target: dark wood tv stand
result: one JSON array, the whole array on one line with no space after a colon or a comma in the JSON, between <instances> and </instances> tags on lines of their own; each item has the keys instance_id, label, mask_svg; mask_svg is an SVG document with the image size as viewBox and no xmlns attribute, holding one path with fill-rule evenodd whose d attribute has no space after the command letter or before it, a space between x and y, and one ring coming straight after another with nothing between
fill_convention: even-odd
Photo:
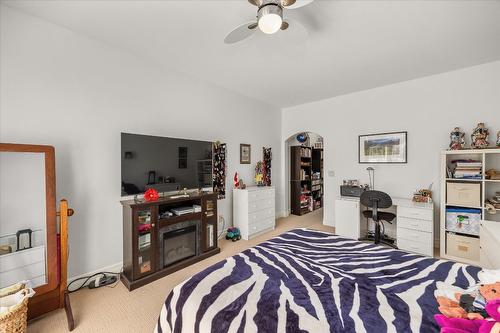
<instances>
[{"instance_id":1,"label":"dark wood tv stand","mask_svg":"<svg viewBox=\"0 0 500 333\"><path fill-rule=\"evenodd\" d=\"M130 200L122 201L123 211L123 271L121 275L121 280L130 291L220 252L217 241L217 194L190 193L188 197L161 197L158 201L152 202ZM181 207L191 207L195 205L201 206L201 211L179 215L167 216L166 212Z\"/></svg>"}]
</instances>

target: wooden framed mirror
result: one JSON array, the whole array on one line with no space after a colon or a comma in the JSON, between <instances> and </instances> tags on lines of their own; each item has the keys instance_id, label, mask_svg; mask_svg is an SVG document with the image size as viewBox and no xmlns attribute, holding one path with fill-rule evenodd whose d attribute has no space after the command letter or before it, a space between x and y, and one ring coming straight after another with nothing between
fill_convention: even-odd
<instances>
[{"instance_id":1,"label":"wooden framed mirror","mask_svg":"<svg viewBox=\"0 0 500 333\"><path fill-rule=\"evenodd\" d=\"M60 282L60 272L58 244L55 179L55 154L53 146L0 143L0 250L0 288L4 287L22 280L28 280L36 292L36 296L29 302L36 304L49 293L58 290ZM36 313L43 313L43 309L34 309ZM47 308L47 303L41 306Z\"/></svg>"}]
</instances>

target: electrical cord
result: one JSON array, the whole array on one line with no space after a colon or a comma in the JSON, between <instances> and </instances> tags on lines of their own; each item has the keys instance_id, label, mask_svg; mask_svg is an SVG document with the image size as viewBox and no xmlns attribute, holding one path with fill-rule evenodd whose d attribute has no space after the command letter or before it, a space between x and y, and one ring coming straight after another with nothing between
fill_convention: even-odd
<instances>
[{"instance_id":1,"label":"electrical cord","mask_svg":"<svg viewBox=\"0 0 500 333\"><path fill-rule=\"evenodd\" d=\"M221 218L223 223L221 231L218 236L217 238L219 239L221 237L225 230L225 220L223 216L220 216L220 220Z\"/></svg>"},{"instance_id":2,"label":"electrical cord","mask_svg":"<svg viewBox=\"0 0 500 333\"><path fill-rule=\"evenodd\" d=\"M100 275L105 276L106 274L115 275L120 275L121 273L102 271L104 272L99 272L91 275L78 278L72 281L67 285L66 289L68 293L72 293L87 287L87 285L86 285L91 279ZM77 288L73 290L70 290L70 286L76 282L83 280L85 281ZM115 282L115 284L113 287L117 284Z\"/></svg>"}]
</instances>

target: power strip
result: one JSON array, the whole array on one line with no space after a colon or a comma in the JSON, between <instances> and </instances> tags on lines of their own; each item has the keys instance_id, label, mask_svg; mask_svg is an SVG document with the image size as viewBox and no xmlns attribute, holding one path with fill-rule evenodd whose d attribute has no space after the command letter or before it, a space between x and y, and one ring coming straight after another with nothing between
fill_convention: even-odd
<instances>
[{"instance_id":1,"label":"power strip","mask_svg":"<svg viewBox=\"0 0 500 333\"><path fill-rule=\"evenodd\" d=\"M109 285L113 284L117 282L117 276L115 275L108 275L104 274L103 276L99 276L88 284L88 288L90 289L94 289L108 285Z\"/></svg>"}]
</instances>

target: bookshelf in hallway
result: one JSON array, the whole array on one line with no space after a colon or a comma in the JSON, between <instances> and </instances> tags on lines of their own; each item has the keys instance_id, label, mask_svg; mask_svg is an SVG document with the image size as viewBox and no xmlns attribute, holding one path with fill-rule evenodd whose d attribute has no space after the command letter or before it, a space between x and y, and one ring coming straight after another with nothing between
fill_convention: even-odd
<instances>
[{"instance_id":1,"label":"bookshelf in hallway","mask_svg":"<svg viewBox=\"0 0 500 333\"><path fill-rule=\"evenodd\" d=\"M290 201L291 213L295 215L303 215L323 207L323 149L319 149L305 146L292 146L290 153Z\"/></svg>"}]
</instances>

